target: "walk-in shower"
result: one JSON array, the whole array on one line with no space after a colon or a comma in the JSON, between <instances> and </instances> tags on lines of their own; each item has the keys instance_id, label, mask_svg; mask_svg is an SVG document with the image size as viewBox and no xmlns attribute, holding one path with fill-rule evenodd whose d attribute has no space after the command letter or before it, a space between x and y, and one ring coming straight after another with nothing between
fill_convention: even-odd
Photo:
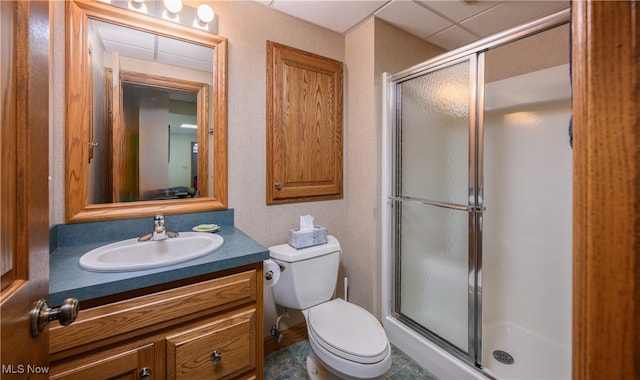
<instances>
[{"instance_id":1,"label":"walk-in shower","mask_svg":"<svg viewBox=\"0 0 640 380\"><path fill-rule=\"evenodd\" d=\"M501 379L559 379L571 377L571 271L572 155L569 131L570 117L569 29L568 10L449 53L399 73L386 76L385 179L383 214L385 220L383 285L387 292L384 304L385 328L393 343L443 378L493 377Z\"/></svg>"}]
</instances>

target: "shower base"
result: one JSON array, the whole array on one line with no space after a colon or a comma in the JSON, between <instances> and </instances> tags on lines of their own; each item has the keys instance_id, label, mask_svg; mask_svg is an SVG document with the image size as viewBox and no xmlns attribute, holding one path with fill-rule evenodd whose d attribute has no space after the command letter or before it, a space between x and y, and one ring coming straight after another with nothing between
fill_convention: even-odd
<instances>
[{"instance_id":1,"label":"shower base","mask_svg":"<svg viewBox=\"0 0 640 380\"><path fill-rule=\"evenodd\" d=\"M504 322L483 327L483 357L484 371L498 379L571 379L571 353L570 348L534 332L508 322ZM513 364L504 364L497 360L492 353L497 350L501 350L513 356Z\"/></svg>"},{"instance_id":2,"label":"shower base","mask_svg":"<svg viewBox=\"0 0 640 380\"><path fill-rule=\"evenodd\" d=\"M478 380L492 378L503 380L527 379L544 380L556 379L558 380L571 379L571 353L570 348L534 332L508 322L483 327L483 341L484 375L479 371L473 369L394 318L387 315L384 325L390 341L409 356L440 378L447 379L474 379ZM494 350L502 350L512 355L515 361L511 364L504 364L494 359L492 354Z\"/></svg>"},{"instance_id":3,"label":"shower base","mask_svg":"<svg viewBox=\"0 0 640 380\"><path fill-rule=\"evenodd\" d=\"M384 328L391 343L409 356L421 366L441 379L454 379L477 380L487 379L488 378L455 357L399 321L394 317L387 315L384 321Z\"/></svg>"}]
</instances>

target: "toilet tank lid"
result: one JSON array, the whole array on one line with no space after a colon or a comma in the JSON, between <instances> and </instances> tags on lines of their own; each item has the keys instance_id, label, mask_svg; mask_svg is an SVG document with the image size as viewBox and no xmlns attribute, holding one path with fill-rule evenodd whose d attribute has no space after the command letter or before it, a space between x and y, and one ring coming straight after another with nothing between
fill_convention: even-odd
<instances>
[{"instance_id":1,"label":"toilet tank lid","mask_svg":"<svg viewBox=\"0 0 640 380\"><path fill-rule=\"evenodd\" d=\"M340 245L336 238L330 235L327 238L327 243L306 248L300 249L296 249L288 244L277 245L269 248L270 257L274 259L286 262L294 262L304 260L338 251L340 251Z\"/></svg>"}]
</instances>

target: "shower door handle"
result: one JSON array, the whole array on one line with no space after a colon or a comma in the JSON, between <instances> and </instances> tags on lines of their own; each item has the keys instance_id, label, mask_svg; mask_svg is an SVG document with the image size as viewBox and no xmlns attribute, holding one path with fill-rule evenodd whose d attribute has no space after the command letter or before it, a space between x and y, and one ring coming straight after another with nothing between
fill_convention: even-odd
<instances>
[{"instance_id":1,"label":"shower door handle","mask_svg":"<svg viewBox=\"0 0 640 380\"><path fill-rule=\"evenodd\" d=\"M412 197L400 197L390 196L389 199L392 200L403 202L419 203L421 204L444 208L458 210L468 212L483 212L486 208L483 206L475 206L461 205L452 203L444 202L433 201L420 198Z\"/></svg>"}]
</instances>

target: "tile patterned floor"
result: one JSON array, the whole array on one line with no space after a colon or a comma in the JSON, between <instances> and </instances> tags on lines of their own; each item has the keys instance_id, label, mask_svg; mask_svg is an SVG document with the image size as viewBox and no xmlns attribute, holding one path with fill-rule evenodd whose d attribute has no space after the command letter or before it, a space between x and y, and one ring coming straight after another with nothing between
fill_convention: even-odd
<instances>
[{"instance_id":1,"label":"tile patterned floor","mask_svg":"<svg viewBox=\"0 0 640 380\"><path fill-rule=\"evenodd\" d=\"M265 358L264 377L265 380L303 380L307 379L305 363L309 345L307 340L303 340L266 356ZM435 376L422 368L416 363L401 351L392 346L392 365L390 369L382 378L388 380L406 380L410 379L433 380L438 380Z\"/></svg>"}]
</instances>

